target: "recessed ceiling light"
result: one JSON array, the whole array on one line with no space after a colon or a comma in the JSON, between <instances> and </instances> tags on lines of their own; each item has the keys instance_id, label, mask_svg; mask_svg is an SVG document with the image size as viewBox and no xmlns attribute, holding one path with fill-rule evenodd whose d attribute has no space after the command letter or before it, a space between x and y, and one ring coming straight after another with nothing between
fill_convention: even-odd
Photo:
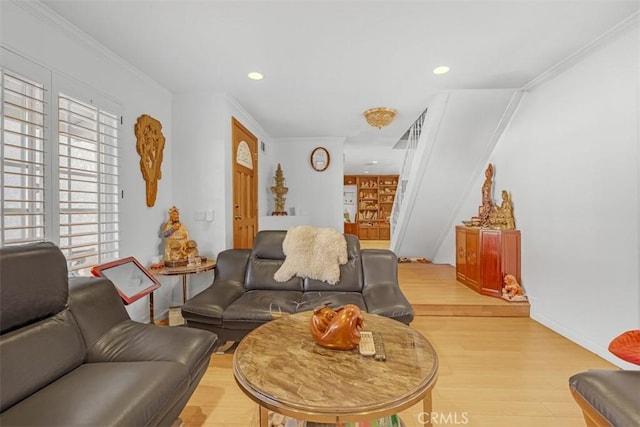
<instances>
[{"instance_id":1,"label":"recessed ceiling light","mask_svg":"<svg viewBox=\"0 0 640 427\"><path fill-rule=\"evenodd\" d=\"M253 80L259 80L263 79L264 76L261 73L257 72L250 72L249 74L248 72L248 77Z\"/></svg>"},{"instance_id":2,"label":"recessed ceiling light","mask_svg":"<svg viewBox=\"0 0 640 427\"><path fill-rule=\"evenodd\" d=\"M367 174L370 172L366 170L365 169L364 173Z\"/></svg>"},{"instance_id":3,"label":"recessed ceiling light","mask_svg":"<svg viewBox=\"0 0 640 427\"><path fill-rule=\"evenodd\" d=\"M371 162L372 164L376 164L379 162L376 160L372 160Z\"/></svg>"},{"instance_id":4,"label":"recessed ceiling light","mask_svg":"<svg viewBox=\"0 0 640 427\"><path fill-rule=\"evenodd\" d=\"M433 71L434 74L439 75L449 72L450 68L447 66L438 66L440 67L436 67Z\"/></svg>"}]
</instances>

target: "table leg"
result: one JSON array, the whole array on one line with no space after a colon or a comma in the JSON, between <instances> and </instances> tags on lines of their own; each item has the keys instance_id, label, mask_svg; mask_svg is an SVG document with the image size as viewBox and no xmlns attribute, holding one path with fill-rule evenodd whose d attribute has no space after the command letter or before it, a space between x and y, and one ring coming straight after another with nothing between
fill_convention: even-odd
<instances>
[{"instance_id":1,"label":"table leg","mask_svg":"<svg viewBox=\"0 0 640 427\"><path fill-rule=\"evenodd\" d=\"M182 277L183 296L183 304L186 303L187 297L187 274L183 274Z\"/></svg>"},{"instance_id":2,"label":"table leg","mask_svg":"<svg viewBox=\"0 0 640 427\"><path fill-rule=\"evenodd\" d=\"M259 417L260 427L268 427L269 422L268 417L268 409L262 406L259 406Z\"/></svg>"},{"instance_id":3,"label":"table leg","mask_svg":"<svg viewBox=\"0 0 640 427\"><path fill-rule=\"evenodd\" d=\"M150 318L149 323L151 324L155 324L154 311L154 296L152 291L150 294L149 292L149 308Z\"/></svg>"},{"instance_id":4,"label":"table leg","mask_svg":"<svg viewBox=\"0 0 640 427\"><path fill-rule=\"evenodd\" d=\"M423 425L432 425L431 421L432 403L432 395L430 390L423 398L423 408L424 416Z\"/></svg>"}]
</instances>

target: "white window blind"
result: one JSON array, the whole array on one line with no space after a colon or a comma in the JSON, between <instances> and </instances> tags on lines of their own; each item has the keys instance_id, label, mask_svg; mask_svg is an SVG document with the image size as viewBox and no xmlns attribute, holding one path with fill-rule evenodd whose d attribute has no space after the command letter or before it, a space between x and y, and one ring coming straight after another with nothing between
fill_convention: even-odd
<instances>
[{"instance_id":1,"label":"white window blind","mask_svg":"<svg viewBox=\"0 0 640 427\"><path fill-rule=\"evenodd\" d=\"M59 94L58 101L59 206L60 224L59 238L61 249L68 259L70 274L87 274L90 267L119 257L118 202L118 117L114 114L107 112L64 94Z\"/></svg>"},{"instance_id":2,"label":"white window blind","mask_svg":"<svg viewBox=\"0 0 640 427\"><path fill-rule=\"evenodd\" d=\"M9 71L1 70L2 85L2 143L0 147L2 160L0 177L2 186L1 201L2 206L0 243L4 245L19 244L45 240L45 132L46 106L44 85Z\"/></svg>"}]
</instances>

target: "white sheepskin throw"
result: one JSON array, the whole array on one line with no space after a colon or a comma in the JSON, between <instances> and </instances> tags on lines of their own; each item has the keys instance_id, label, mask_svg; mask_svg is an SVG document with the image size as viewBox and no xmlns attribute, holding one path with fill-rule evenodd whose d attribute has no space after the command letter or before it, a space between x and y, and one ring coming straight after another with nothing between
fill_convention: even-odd
<instances>
[{"instance_id":1,"label":"white sheepskin throw","mask_svg":"<svg viewBox=\"0 0 640 427\"><path fill-rule=\"evenodd\" d=\"M339 266L344 264L348 261L347 252L347 244L343 234L332 228L318 228L306 225L289 228L283 242L283 251L286 257L282 265L274 275L274 279L279 282L286 282L294 276L303 277L324 281L334 286L340 279L340 270Z\"/></svg>"}]
</instances>

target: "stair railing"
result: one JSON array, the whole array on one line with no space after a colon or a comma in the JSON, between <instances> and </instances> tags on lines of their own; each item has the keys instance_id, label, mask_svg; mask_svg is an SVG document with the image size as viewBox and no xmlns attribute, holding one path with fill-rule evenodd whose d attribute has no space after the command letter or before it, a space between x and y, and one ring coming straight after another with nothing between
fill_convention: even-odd
<instances>
[{"instance_id":1,"label":"stair railing","mask_svg":"<svg viewBox=\"0 0 640 427\"><path fill-rule=\"evenodd\" d=\"M407 187L409 177L414 156L425 119L427 111L426 109L418 118L409 129L405 155L394 200L391 217L391 236L393 234L400 212L405 191Z\"/></svg>"}]
</instances>

